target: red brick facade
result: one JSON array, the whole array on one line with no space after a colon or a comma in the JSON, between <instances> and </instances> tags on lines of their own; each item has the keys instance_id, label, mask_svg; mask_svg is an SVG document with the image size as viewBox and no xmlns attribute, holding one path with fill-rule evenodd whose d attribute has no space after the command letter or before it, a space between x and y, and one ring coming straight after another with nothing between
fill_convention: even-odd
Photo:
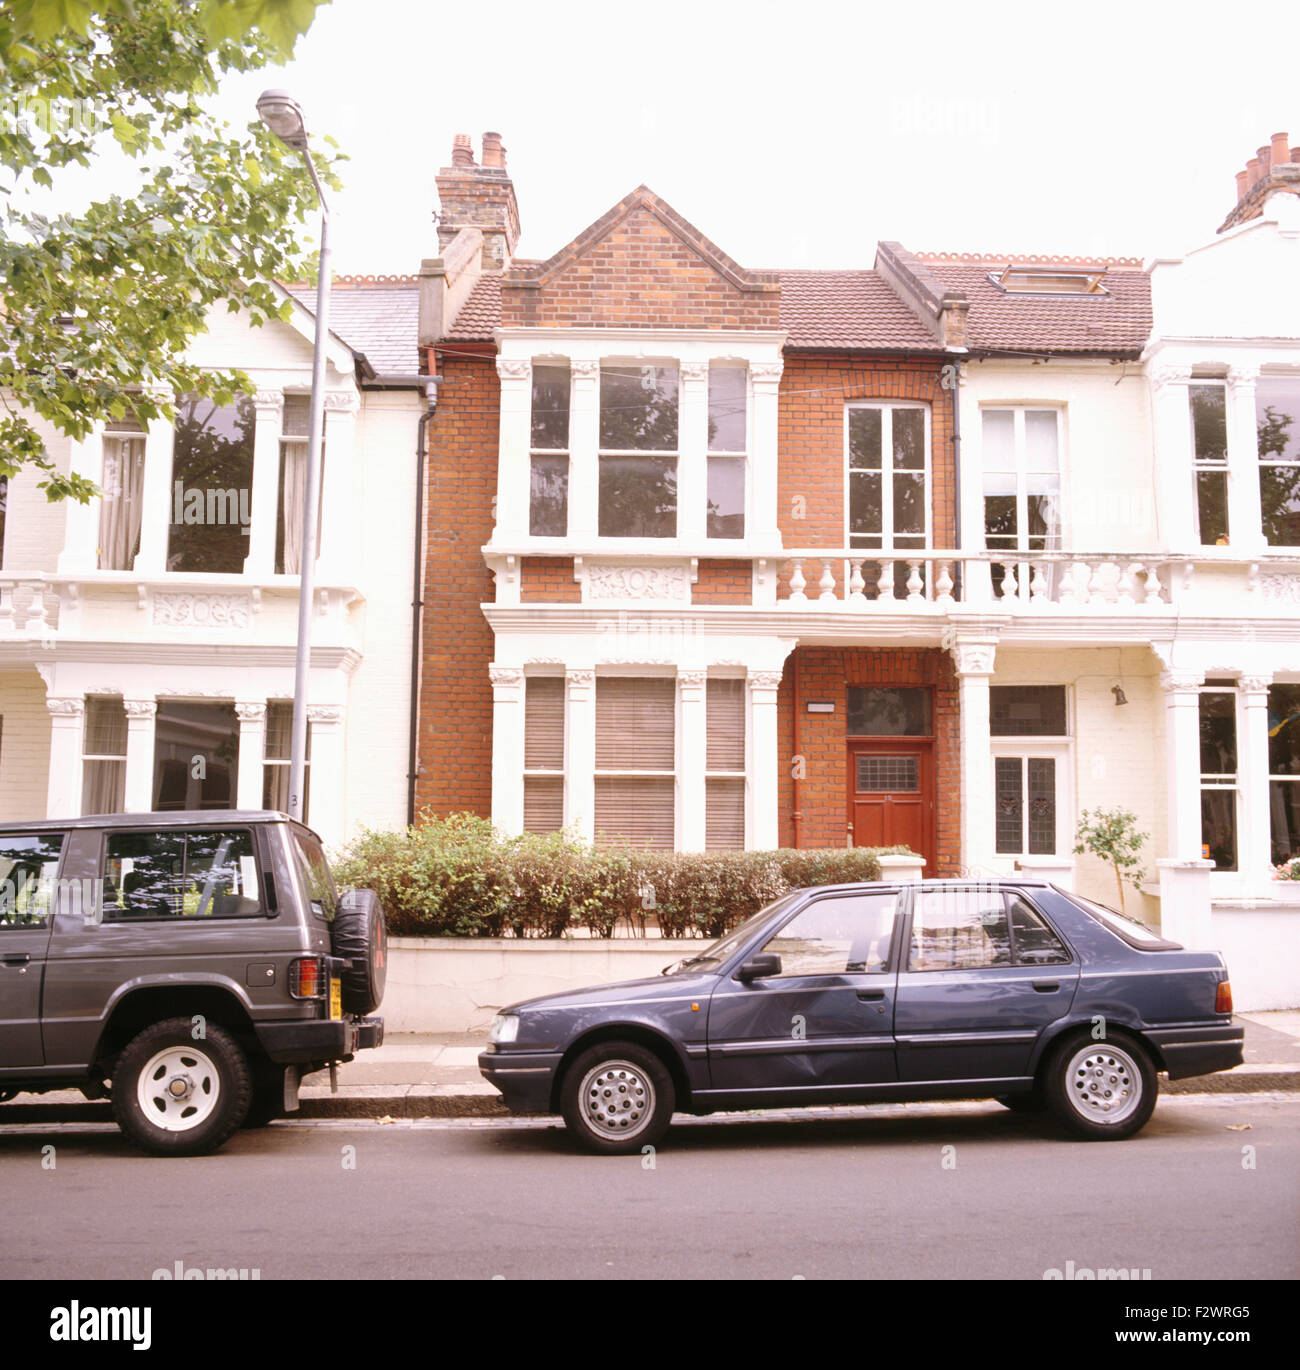
<instances>
[{"instance_id":1,"label":"red brick facade","mask_svg":"<svg viewBox=\"0 0 1300 1370\"><path fill-rule=\"evenodd\" d=\"M494 598L493 578L480 551L491 537L498 456L500 389L492 355L480 356L441 356L438 367L443 379L436 416L430 426L426 486L427 533L416 808L442 814L461 810L491 815L491 754L494 698L488 669L493 657L493 634L479 607Z\"/></svg>"},{"instance_id":2,"label":"red brick facade","mask_svg":"<svg viewBox=\"0 0 1300 1370\"><path fill-rule=\"evenodd\" d=\"M692 588L692 604L749 604L752 599L752 578L751 563L746 560L707 559L699 561L697 581Z\"/></svg>"},{"instance_id":3,"label":"red brick facade","mask_svg":"<svg viewBox=\"0 0 1300 1370\"><path fill-rule=\"evenodd\" d=\"M787 662L778 697L778 734L780 750L780 839L782 846L831 847L846 845L847 809L846 769L847 747L847 690L850 685L931 686L936 812L936 869L925 871L926 876L953 875L960 865L960 817L959 724L957 685L950 654L939 649L900 649L800 647ZM808 700L831 700L836 707L833 714L808 714L805 708ZM795 781L795 756L803 756L803 780ZM794 821L796 793L801 817L797 844ZM794 682L797 667L799 689L796 701Z\"/></svg>"},{"instance_id":4,"label":"red brick facade","mask_svg":"<svg viewBox=\"0 0 1300 1370\"><path fill-rule=\"evenodd\" d=\"M527 557L522 560L520 576L521 603L579 603L581 599L581 587L575 579L573 557Z\"/></svg>"},{"instance_id":5,"label":"red brick facade","mask_svg":"<svg viewBox=\"0 0 1300 1370\"><path fill-rule=\"evenodd\" d=\"M954 391L942 387L943 363L931 359L792 354L786 356L780 391L778 502L778 523L787 548L847 546L845 499L845 404L854 400L914 400L930 405L931 441L931 512L934 546L951 549L955 537L954 514L955 467L952 420Z\"/></svg>"}]
</instances>

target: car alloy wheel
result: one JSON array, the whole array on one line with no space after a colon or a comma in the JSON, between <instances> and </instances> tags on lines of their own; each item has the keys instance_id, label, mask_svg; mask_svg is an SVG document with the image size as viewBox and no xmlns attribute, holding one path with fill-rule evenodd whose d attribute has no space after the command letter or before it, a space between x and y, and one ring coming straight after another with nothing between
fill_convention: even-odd
<instances>
[{"instance_id":1,"label":"car alloy wheel","mask_svg":"<svg viewBox=\"0 0 1300 1370\"><path fill-rule=\"evenodd\" d=\"M1144 1089L1141 1073L1135 1061L1125 1050L1112 1043L1099 1043L1076 1051L1070 1058L1065 1071L1066 1096L1081 1117L1097 1123L1120 1125L1141 1105Z\"/></svg>"},{"instance_id":2,"label":"car alloy wheel","mask_svg":"<svg viewBox=\"0 0 1300 1370\"><path fill-rule=\"evenodd\" d=\"M631 1139L644 1130L653 1116L656 1099L654 1085L647 1073L626 1060L612 1060L601 1064L588 1071L581 1082L578 1097L585 1123L598 1135L612 1139Z\"/></svg>"},{"instance_id":3,"label":"car alloy wheel","mask_svg":"<svg viewBox=\"0 0 1300 1370\"><path fill-rule=\"evenodd\" d=\"M569 1132L586 1149L605 1154L631 1154L657 1143L667 1130L677 1101L673 1078L663 1060L650 1048L627 1040L599 1043L576 1056L567 1067L561 1084L560 1105Z\"/></svg>"}]
</instances>

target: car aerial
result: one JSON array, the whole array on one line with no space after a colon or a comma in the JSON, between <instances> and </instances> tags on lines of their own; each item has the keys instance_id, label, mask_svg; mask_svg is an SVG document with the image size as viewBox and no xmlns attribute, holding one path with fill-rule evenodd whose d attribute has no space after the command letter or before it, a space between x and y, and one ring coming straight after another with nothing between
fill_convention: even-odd
<instances>
[{"instance_id":1,"label":"car aerial","mask_svg":"<svg viewBox=\"0 0 1300 1370\"><path fill-rule=\"evenodd\" d=\"M506 1008L494 1020L479 1069L516 1113L561 1113L572 1135L588 1150L622 1155L659 1142L675 1110L700 1115L722 1110L991 1097L1016 1110L1050 1110L1075 1136L1104 1140L1130 1137L1144 1127L1156 1103L1158 1071L1177 1079L1227 1069L1243 1061L1243 1029L1233 1025L1229 974L1219 953L1187 951L1133 919L1043 881L1009 880L840 885L796 890L757 913L707 949L665 968L660 976L535 998Z\"/></svg>"},{"instance_id":2,"label":"car aerial","mask_svg":"<svg viewBox=\"0 0 1300 1370\"><path fill-rule=\"evenodd\" d=\"M89 1099L110 1098L118 1126L134 1143L156 1154L192 1155L215 1150L241 1126L259 1126L297 1107L300 1078L383 1042L383 1019L371 1015L382 999L386 973L386 932L381 903L368 889L338 895L319 839L311 830L278 811L205 811L120 814L0 825L0 1103L21 1093L77 1088Z\"/></svg>"}]
</instances>

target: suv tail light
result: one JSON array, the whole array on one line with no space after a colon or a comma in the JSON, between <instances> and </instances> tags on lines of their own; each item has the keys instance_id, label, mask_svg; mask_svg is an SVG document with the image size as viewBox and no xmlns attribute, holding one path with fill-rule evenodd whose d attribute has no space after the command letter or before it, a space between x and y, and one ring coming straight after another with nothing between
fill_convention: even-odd
<instances>
[{"instance_id":1,"label":"suv tail light","mask_svg":"<svg viewBox=\"0 0 1300 1370\"><path fill-rule=\"evenodd\" d=\"M1219 1014L1230 1014L1234 1011L1230 981L1225 980L1217 984L1215 1012Z\"/></svg>"},{"instance_id":2,"label":"suv tail light","mask_svg":"<svg viewBox=\"0 0 1300 1370\"><path fill-rule=\"evenodd\" d=\"M295 959L289 966L288 988L291 996L300 999L319 999L324 997L328 986L328 982L322 958L318 957Z\"/></svg>"}]
</instances>

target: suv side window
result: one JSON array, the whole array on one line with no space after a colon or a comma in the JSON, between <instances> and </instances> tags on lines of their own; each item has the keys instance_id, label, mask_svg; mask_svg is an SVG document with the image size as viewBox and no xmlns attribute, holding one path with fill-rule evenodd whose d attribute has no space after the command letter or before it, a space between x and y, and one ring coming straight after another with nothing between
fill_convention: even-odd
<instances>
[{"instance_id":1,"label":"suv side window","mask_svg":"<svg viewBox=\"0 0 1300 1370\"><path fill-rule=\"evenodd\" d=\"M959 970L1012 965L1011 942L1005 902L1001 891L932 889L918 891L915 898L909 965L911 971Z\"/></svg>"},{"instance_id":2,"label":"suv side window","mask_svg":"<svg viewBox=\"0 0 1300 1370\"><path fill-rule=\"evenodd\" d=\"M0 931L17 928L39 928L47 925L52 911L58 869L66 833L0 834Z\"/></svg>"},{"instance_id":3,"label":"suv side window","mask_svg":"<svg viewBox=\"0 0 1300 1370\"><path fill-rule=\"evenodd\" d=\"M320 844L311 836L296 829L291 829L295 852L298 857L301 871L314 912L318 907L321 914L328 922L334 919L337 903L337 896L330 869Z\"/></svg>"},{"instance_id":4,"label":"suv side window","mask_svg":"<svg viewBox=\"0 0 1300 1370\"><path fill-rule=\"evenodd\" d=\"M886 969L898 894L890 893L823 898L815 901L783 926L760 950L782 956L781 978L881 971Z\"/></svg>"},{"instance_id":5,"label":"suv side window","mask_svg":"<svg viewBox=\"0 0 1300 1370\"><path fill-rule=\"evenodd\" d=\"M252 916L262 914L258 867L252 833L242 829L127 829L107 834L102 901L103 922L144 921L184 918L199 919Z\"/></svg>"}]
</instances>

